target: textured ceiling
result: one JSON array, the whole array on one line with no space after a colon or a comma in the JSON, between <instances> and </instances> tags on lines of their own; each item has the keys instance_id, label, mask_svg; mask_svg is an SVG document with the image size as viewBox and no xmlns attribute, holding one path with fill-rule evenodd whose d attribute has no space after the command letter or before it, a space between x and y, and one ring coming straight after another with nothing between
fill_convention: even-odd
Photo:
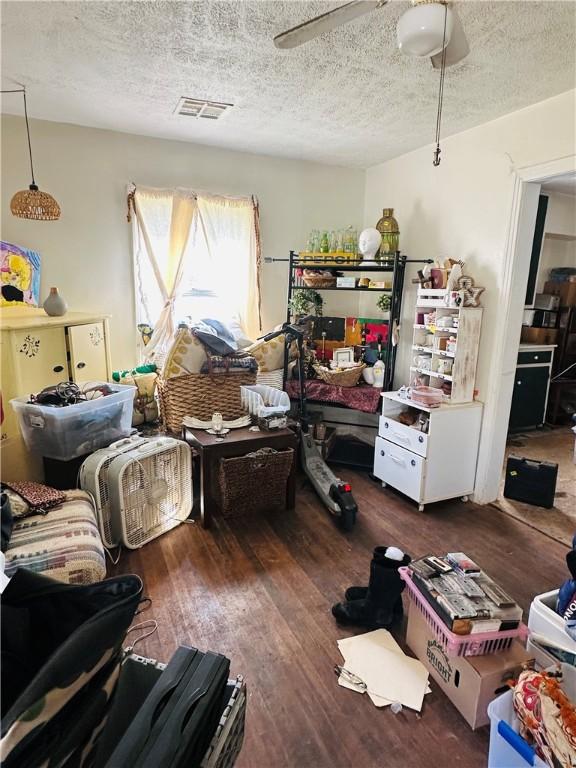
<instances>
[{"instance_id":1,"label":"textured ceiling","mask_svg":"<svg viewBox=\"0 0 576 768\"><path fill-rule=\"evenodd\" d=\"M30 115L34 117L288 157L298 157L342 165L368 166L434 141L438 76L428 61L405 57L396 48L395 23L409 2L398 0L310 43L289 51L279 51L272 44L273 35L341 3L265 1L203 2L14 2L2 2L2 84L5 89L16 81L28 85ZM444 135L458 132L575 87L576 73L576 2L519 2L466 0L457 4L472 51L468 58L448 71L445 84ZM181 95L236 104L219 122L175 116L173 112ZM21 106L16 96L5 96L1 111L18 112Z\"/></svg>"}]
</instances>

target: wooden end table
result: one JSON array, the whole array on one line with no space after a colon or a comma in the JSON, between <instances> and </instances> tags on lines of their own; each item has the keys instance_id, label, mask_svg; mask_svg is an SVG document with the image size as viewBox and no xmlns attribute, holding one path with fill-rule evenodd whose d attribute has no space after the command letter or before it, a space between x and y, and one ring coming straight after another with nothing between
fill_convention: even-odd
<instances>
[{"instance_id":1,"label":"wooden end table","mask_svg":"<svg viewBox=\"0 0 576 768\"><path fill-rule=\"evenodd\" d=\"M200 459L200 515L201 523L204 528L209 527L213 513L218 509L218 504L213 492L214 475L218 470L220 459L241 456L265 447L273 448L279 451L294 448L295 458L287 482L286 505L287 509L293 509L295 504L296 452L298 441L294 431L286 429L252 432L249 428L233 429L221 441L204 430L182 426L182 438L198 452Z\"/></svg>"}]
</instances>

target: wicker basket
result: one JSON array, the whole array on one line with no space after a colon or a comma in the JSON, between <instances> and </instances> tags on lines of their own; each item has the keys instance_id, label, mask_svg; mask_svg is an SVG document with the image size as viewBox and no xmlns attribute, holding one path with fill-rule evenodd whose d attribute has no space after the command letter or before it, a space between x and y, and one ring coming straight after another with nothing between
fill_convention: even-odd
<instances>
[{"instance_id":1,"label":"wicker basket","mask_svg":"<svg viewBox=\"0 0 576 768\"><path fill-rule=\"evenodd\" d=\"M306 269L303 274L303 281L307 287L314 289L331 288L336 286L337 282L336 277L329 275L307 274Z\"/></svg>"},{"instance_id":2,"label":"wicker basket","mask_svg":"<svg viewBox=\"0 0 576 768\"><path fill-rule=\"evenodd\" d=\"M360 365L353 368L349 368L341 371L331 370L315 364L314 369L319 379L328 384L337 386L348 387L352 387L357 385L364 369L366 365Z\"/></svg>"},{"instance_id":3,"label":"wicker basket","mask_svg":"<svg viewBox=\"0 0 576 768\"><path fill-rule=\"evenodd\" d=\"M220 459L219 490L221 514L225 517L238 516L249 512L264 511L275 508L285 508L287 484L294 460L294 449L290 448L280 451L272 451L262 456L257 452L238 457Z\"/></svg>"},{"instance_id":4,"label":"wicker basket","mask_svg":"<svg viewBox=\"0 0 576 768\"><path fill-rule=\"evenodd\" d=\"M174 433L180 433L183 417L192 416L204 420L210 420L214 412L220 412L225 420L233 420L243 415L244 411L241 402L241 386L247 386L256 384L256 374L245 371L237 373L212 374L187 374L166 379L159 379L158 386L162 422L167 430Z\"/></svg>"}]
</instances>

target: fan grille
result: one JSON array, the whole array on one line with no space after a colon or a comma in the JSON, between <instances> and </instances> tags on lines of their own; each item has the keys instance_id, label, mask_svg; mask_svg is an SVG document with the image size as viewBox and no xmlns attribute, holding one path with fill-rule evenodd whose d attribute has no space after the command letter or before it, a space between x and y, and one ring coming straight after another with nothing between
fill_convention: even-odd
<instances>
[{"instance_id":1,"label":"fan grille","mask_svg":"<svg viewBox=\"0 0 576 768\"><path fill-rule=\"evenodd\" d=\"M152 455L135 458L125 465L119 478L120 485L121 519L124 544L130 548L137 548L181 523L190 514L192 503L191 471L189 450L187 446L177 445L157 452Z\"/></svg>"}]
</instances>

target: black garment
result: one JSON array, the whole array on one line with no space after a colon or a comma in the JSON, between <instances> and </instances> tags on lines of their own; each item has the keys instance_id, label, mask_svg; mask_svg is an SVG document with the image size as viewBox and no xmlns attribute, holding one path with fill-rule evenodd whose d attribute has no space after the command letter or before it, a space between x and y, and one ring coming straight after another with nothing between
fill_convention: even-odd
<instances>
[{"instance_id":1,"label":"black garment","mask_svg":"<svg viewBox=\"0 0 576 768\"><path fill-rule=\"evenodd\" d=\"M48 763L52 766L75 766L106 714L119 670L124 638L141 598L142 582L138 576L131 575L116 577L91 585L68 585L24 569L18 569L2 593L1 610L2 712L3 768L30 768ZM26 721L26 730L19 727L19 721Z\"/></svg>"},{"instance_id":2,"label":"black garment","mask_svg":"<svg viewBox=\"0 0 576 768\"><path fill-rule=\"evenodd\" d=\"M6 552L12 532L13 526L13 517L11 509L10 501L7 494L1 492L0 496L1 508L1 551Z\"/></svg>"}]
</instances>

